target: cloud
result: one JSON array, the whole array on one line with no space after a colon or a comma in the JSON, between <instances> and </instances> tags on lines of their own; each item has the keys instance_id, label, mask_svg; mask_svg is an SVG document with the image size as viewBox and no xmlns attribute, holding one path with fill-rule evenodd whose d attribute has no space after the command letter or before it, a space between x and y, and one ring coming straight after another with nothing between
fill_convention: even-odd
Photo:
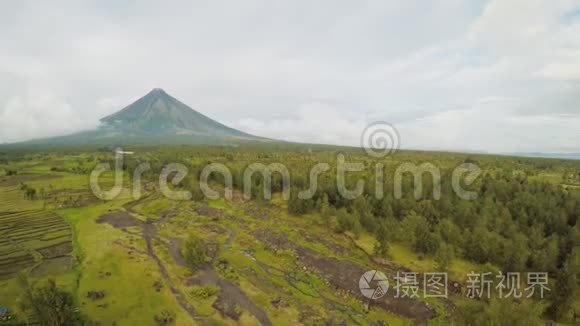
<instances>
[{"instance_id":1,"label":"cloud","mask_svg":"<svg viewBox=\"0 0 580 326\"><path fill-rule=\"evenodd\" d=\"M94 128L97 124L92 121L83 119L82 112L76 110L68 103L64 99L56 97L52 93L41 90L31 90L26 94L22 96L13 96L1 103L2 110L0 110L0 139L7 141L19 141L37 137L45 137L57 135L63 135L82 130Z\"/></svg>"},{"instance_id":2,"label":"cloud","mask_svg":"<svg viewBox=\"0 0 580 326\"><path fill-rule=\"evenodd\" d=\"M580 81L580 61L578 62L556 63L551 63L547 65L538 72L536 76L547 79L558 81ZM577 55L580 56L580 51Z\"/></svg>"},{"instance_id":3,"label":"cloud","mask_svg":"<svg viewBox=\"0 0 580 326\"><path fill-rule=\"evenodd\" d=\"M297 1L285 3L254 0L237 3L217 1L179 1L168 3L152 1L127 2L103 1L10 2L0 16L0 84L0 143L66 133L95 126L100 118L118 110L156 87L161 87L193 108L219 121L258 135L295 141L355 145L364 126L373 121L389 121L401 129L403 147L498 151L519 151L523 148L580 151L580 144L570 140L577 136L570 123L577 122L580 72L580 16L575 14L580 7L574 0L459 1L455 0L383 2Z\"/></svg>"},{"instance_id":4,"label":"cloud","mask_svg":"<svg viewBox=\"0 0 580 326\"><path fill-rule=\"evenodd\" d=\"M472 108L467 109L447 111L398 125L402 144L418 149L430 149L452 151L474 151L503 153L516 152L573 152L578 150L578 139L580 139L580 130L574 127L580 124L580 116L576 115L520 115L516 108L519 103L509 99L499 99L490 101L486 98Z\"/></svg>"},{"instance_id":5,"label":"cloud","mask_svg":"<svg viewBox=\"0 0 580 326\"><path fill-rule=\"evenodd\" d=\"M334 107L326 103L315 102L309 103L297 109L294 117L285 119L277 119L265 121L253 118L242 119L231 123L233 127L241 129L256 135L267 135L272 138L298 142L321 143L327 144L356 146L360 144L360 135L366 124L355 112L345 112Z\"/></svg>"}]
</instances>

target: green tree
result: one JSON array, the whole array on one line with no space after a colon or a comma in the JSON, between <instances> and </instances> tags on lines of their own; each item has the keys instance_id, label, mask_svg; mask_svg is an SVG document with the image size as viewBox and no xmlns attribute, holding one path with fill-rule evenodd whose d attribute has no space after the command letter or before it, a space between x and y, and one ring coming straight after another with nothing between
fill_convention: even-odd
<instances>
[{"instance_id":1,"label":"green tree","mask_svg":"<svg viewBox=\"0 0 580 326\"><path fill-rule=\"evenodd\" d=\"M558 272L556 276L555 287L551 299L552 303L548 309L548 314L558 320L565 319L570 312L575 299L575 295L577 288L576 271L569 260Z\"/></svg>"},{"instance_id":2,"label":"green tree","mask_svg":"<svg viewBox=\"0 0 580 326\"><path fill-rule=\"evenodd\" d=\"M397 240L404 241L412 245L416 244L415 243L415 239L416 231L418 225L426 223L426 221L420 216L415 213L415 212L411 211L410 213L405 216L400 225L401 232L397 233Z\"/></svg>"},{"instance_id":3,"label":"green tree","mask_svg":"<svg viewBox=\"0 0 580 326\"><path fill-rule=\"evenodd\" d=\"M352 231L355 238L358 239L359 239L361 234L363 230L363 228L361 224L357 218L353 215L354 220L352 223L352 227L351 231Z\"/></svg>"},{"instance_id":4,"label":"green tree","mask_svg":"<svg viewBox=\"0 0 580 326\"><path fill-rule=\"evenodd\" d=\"M37 192L36 189L28 187L27 187L25 191L25 198L26 198L30 200L34 200Z\"/></svg>"},{"instance_id":5,"label":"green tree","mask_svg":"<svg viewBox=\"0 0 580 326\"><path fill-rule=\"evenodd\" d=\"M386 257L388 254L389 249L388 240L388 232L386 224L383 222L381 222L376 229L375 233L376 239L377 241L375 245L374 250L375 255L382 257Z\"/></svg>"},{"instance_id":6,"label":"green tree","mask_svg":"<svg viewBox=\"0 0 580 326\"><path fill-rule=\"evenodd\" d=\"M290 197L288 201L288 212L291 214L297 215L301 215L305 214L308 210L308 200L299 198L298 194L298 190L292 189L290 193Z\"/></svg>"},{"instance_id":7,"label":"green tree","mask_svg":"<svg viewBox=\"0 0 580 326\"><path fill-rule=\"evenodd\" d=\"M488 326L488 325L501 326L538 326L545 325L542 315L544 308L541 303L527 300L521 303L515 302L509 299L493 299L488 302L475 300L471 300L459 306L458 312L456 315L456 324L461 325Z\"/></svg>"},{"instance_id":8,"label":"green tree","mask_svg":"<svg viewBox=\"0 0 580 326\"><path fill-rule=\"evenodd\" d=\"M330 217L331 219L330 212L330 208L327 194L324 194L321 201L320 208L321 216L323 224L327 227L330 227Z\"/></svg>"},{"instance_id":9,"label":"green tree","mask_svg":"<svg viewBox=\"0 0 580 326\"><path fill-rule=\"evenodd\" d=\"M384 219L386 218L390 218L394 217L394 214L391 203L392 199L390 197L386 196L383 200L379 202L379 206L377 210L376 215L377 216Z\"/></svg>"},{"instance_id":10,"label":"green tree","mask_svg":"<svg viewBox=\"0 0 580 326\"><path fill-rule=\"evenodd\" d=\"M442 242L435 256L435 260L437 264L438 271L447 272L451 266L453 260L455 256L454 250L452 246L444 242Z\"/></svg>"},{"instance_id":11,"label":"green tree","mask_svg":"<svg viewBox=\"0 0 580 326\"><path fill-rule=\"evenodd\" d=\"M337 211L337 222L336 231L339 232L344 232L349 230L352 228L351 221L351 217L345 207L341 208Z\"/></svg>"},{"instance_id":12,"label":"green tree","mask_svg":"<svg viewBox=\"0 0 580 326\"><path fill-rule=\"evenodd\" d=\"M429 226L425 223L421 223L416 227L415 232L415 250L422 253L431 254L435 253L438 251L440 244L440 240L439 236L434 233L430 231Z\"/></svg>"},{"instance_id":13,"label":"green tree","mask_svg":"<svg viewBox=\"0 0 580 326\"><path fill-rule=\"evenodd\" d=\"M442 219L437 228L443 240L447 243L456 247L463 247L464 243L464 238L461 229L449 219Z\"/></svg>"},{"instance_id":14,"label":"green tree","mask_svg":"<svg viewBox=\"0 0 580 326\"><path fill-rule=\"evenodd\" d=\"M36 321L43 326L57 326L82 325L83 321L81 317L77 312L78 310L75 304L72 294L57 287L55 281L50 279L46 285L39 287L34 287L24 274L19 277L19 282L22 288L22 294L19 300L19 310L23 313L31 313ZM23 316L24 319L28 322L27 317Z\"/></svg>"},{"instance_id":15,"label":"green tree","mask_svg":"<svg viewBox=\"0 0 580 326\"><path fill-rule=\"evenodd\" d=\"M366 198L364 196L360 196L354 200L353 207L354 205L354 211L358 221L366 230L370 231L374 229L376 225L375 220L372 214L371 209Z\"/></svg>"},{"instance_id":16,"label":"green tree","mask_svg":"<svg viewBox=\"0 0 580 326\"><path fill-rule=\"evenodd\" d=\"M511 240L504 241L503 256L503 267L505 271L521 272L525 270L525 265L529 255L528 239L524 235L520 234L515 234Z\"/></svg>"},{"instance_id":17,"label":"green tree","mask_svg":"<svg viewBox=\"0 0 580 326\"><path fill-rule=\"evenodd\" d=\"M193 271L197 271L205 261L205 247L201 239L194 236L190 236L190 237L186 242L184 247L182 251L182 254L189 268Z\"/></svg>"}]
</instances>

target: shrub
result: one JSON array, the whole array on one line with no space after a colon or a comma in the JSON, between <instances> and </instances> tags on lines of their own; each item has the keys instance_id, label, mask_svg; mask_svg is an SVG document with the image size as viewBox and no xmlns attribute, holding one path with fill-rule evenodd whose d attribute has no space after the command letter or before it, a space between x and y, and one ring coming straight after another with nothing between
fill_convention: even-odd
<instances>
[{"instance_id":1,"label":"shrub","mask_svg":"<svg viewBox=\"0 0 580 326\"><path fill-rule=\"evenodd\" d=\"M23 294L20 300L21 310L31 313L38 321L40 325L83 325L83 318L79 314L72 294L64 290L58 288L54 280L49 280L46 285L39 287L32 286L28 281L27 277L22 275L19 280L23 290Z\"/></svg>"},{"instance_id":2,"label":"shrub","mask_svg":"<svg viewBox=\"0 0 580 326\"><path fill-rule=\"evenodd\" d=\"M206 285L208 286L194 287L190 295L196 298L206 299L215 295L217 295L220 293L220 289L218 286L212 285Z\"/></svg>"},{"instance_id":3,"label":"shrub","mask_svg":"<svg viewBox=\"0 0 580 326\"><path fill-rule=\"evenodd\" d=\"M205 250L203 242L198 238L194 236L190 236L185 245L182 253L185 260L189 268L193 271L197 271L200 267L205 261Z\"/></svg>"}]
</instances>

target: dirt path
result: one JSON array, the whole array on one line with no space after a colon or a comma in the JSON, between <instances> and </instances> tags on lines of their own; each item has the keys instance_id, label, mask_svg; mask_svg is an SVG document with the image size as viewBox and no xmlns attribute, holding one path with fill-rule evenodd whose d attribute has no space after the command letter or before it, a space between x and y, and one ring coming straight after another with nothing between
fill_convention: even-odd
<instances>
[{"instance_id":1,"label":"dirt path","mask_svg":"<svg viewBox=\"0 0 580 326\"><path fill-rule=\"evenodd\" d=\"M225 227L224 228L228 233L228 237L224 243L224 247L228 248L231 247L231 243L235 240L236 234L234 230L228 227L223 226Z\"/></svg>"},{"instance_id":2,"label":"dirt path","mask_svg":"<svg viewBox=\"0 0 580 326\"><path fill-rule=\"evenodd\" d=\"M157 235L156 223L160 223L168 219L170 216L163 215L156 221L150 219L144 222L136 218L130 214L133 204L128 204L123 207L128 211L113 212L102 216L96 221L99 223L107 223L126 232L128 227L140 227L142 231L142 236L146 244L146 250L145 254L153 259L158 266L159 271L179 305L195 320L200 320L194 309L187 301L184 295L175 286L171 279L167 269L159 257L155 253L153 242ZM246 310L250 313L263 325L268 326L272 325L266 313L252 302L238 286L228 280L222 278L214 271L212 266L205 265L199 277L188 282L192 284L206 285L210 284L219 286L221 290L220 294L212 306L223 315L238 321L241 313L234 308L238 306ZM176 238L170 238L164 244L173 260L178 266L186 266L185 261L181 254L180 247L180 241ZM224 226L220 226L229 234L224 244L226 247L230 247L232 242L235 240L236 234L234 230ZM210 209L202 211L203 213L222 217L227 215L218 210Z\"/></svg>"},{"instance_id":3,"label":"dirt path","mask_svg":"<svg viewBox=\"0 0 580 326\"><path fill-rule=\"evenodd\" d=\"M335 301L325 296L316 290L317 285L309 283L308 280L302 279L299 281L310 284L310 289L314 290L317 293L315 297L321 298L325 304L334 309L343 312L347 316L348 316L353 324L358 324L359 322L354 316L364 320L368 323L372 322L362 313L347 305ZM310 293L305 293L301 288L296 285L297 280L295 274L270 265L258 259L253 254L249 254L256 263L261 268L269 275L275 277L283 277L289 286L293 287L295 290L300 291L303 295L314 296ZM273 271L277 272L279 274L275 274Z\"/></svg>"},{"instance_id":4,"label":"dirt path","mask_svg":"<svg viewBox=\"0 0 580 326\"><path fill-rule=\"evenodd\" d=\"M186 266L186 262L181 253L180 240L176 238L170 238L168 244L165 244L168 251L174 262L178 265L184 267Z\"/></svg>"},{"instance_id":5,"label":"dirt path","mask_svg":"<svg viewBox=\"0 0 580 326\"><path fill-rule=\"evenodd\" d=\"M192 319L196 319L196 314L194 309L187 301L184 295L175 286L164 264L156 254L153 245L153 240L158 233L153 220L150 220L143 222L132 216L127 212L113 212L115 213L106 214L101 216L97 219L97 223L107 223L116 228L124 229L128 227L140 227L144 231L142 235L146 244L146 254L154 260L158 266L159 271L162 277L168 285L171 292L182 309L188 313ZM129 211L132 206L126 206Z\"/></svg>"},{"instance_id":6,"label":"dirt path","mask_svg":"<svg viewBox=\"0 0 580 326\"><path fill-rule=\"evenodd\" d=\"M195 311L193 307L188 303L184 295L174 285L164 264L155 253L152 242L157 232L156 228L152 221L149 221L144 224L143 233L144 238L146 243L147 251L148 255L157 263L159 270L162 276L169 286L170 290L179 304L191 317L195 319Z\"/></svg>"},{"instance_id":7,"label":"dirt path","mask_svg":"<svg viewBox=\"0 0 580 326\"><path fill-rule=\"evenodd\" d=\"M274 234L271 230L266 229L255 231L253 235L268 246L272 248L291 249L295 251L298 257L298 262L305 267L313 271L329 283L336 287L347 291L364 301L367 301L361 294L358 283L361 276L365 273L368 268L363 267L347 260L342 260L332 257L327 257L313 250L301 246L288 240L284 234ZM436 316L435 310L422 301L408 298L396 298L393 291L389 291L384 297L374 303L375 306L401 316L412 319L418 324L424 324L430 319Z\"/></svg>"},{"instance_id":8,"label":"dirt path","mask_svg":"<svg viewBox=\"0 0 580 326\"><path fill-rule=\"evenodd\" d=\"M312 269L334 286L348 291L366 301L362 296L358 287L358 281L361 275L366 271L365 266L359 266L347 260L341 260L323 255L316 251L298 245L287 240L285 236L279 238L271 233L271 230L267 230L266 234L253 234L257 239L274 246L280 248L289 248L295 250L298 255L298 261L307 268ZM422 301L406 298L394 298L391 290L376 306L391 312L414 320L417 325L426 325L428 321L436 316L434 308ZM346 243L350 243L355 250L364 253L372 264L391 274L401 271L412 271L407 268L386 260L378 259L367 252L362 248L350 237L345 235ZM347 254L351 249L346 246L341 246L329 241L314 234L304 231L301 236L307 241L320 243L328 248L336 254L343 255ZM451 300L443 298L441 301L448 311L455 310L455 306ZM265 214L257 210L245 209L246 214L262 213L257 218L263 217ZM242 200L235 204L240 208L247 208ZM271 204L270 209L279 210L277 206ZM262 263L253 259L263 267Z\"/></svg>"},{"instance_id":9,"label":"dirt path","mask_svg":"<svg viewBox=\"0 0 580 326\"><path fill-rule=\"evenodd\" d=\"M230 281L219 276L213 269L212 265L205 265L202 269L199 277L190 280L189 283L195 285L218 285L221 289L220 294L212 306L216 309L223 315L235 320L239 320L240 314L234 307L237 305L251 313L263 326L268 326L272 325L266 313L250 299L245 294L239 287Z\"/></svg>"}]
</instances>

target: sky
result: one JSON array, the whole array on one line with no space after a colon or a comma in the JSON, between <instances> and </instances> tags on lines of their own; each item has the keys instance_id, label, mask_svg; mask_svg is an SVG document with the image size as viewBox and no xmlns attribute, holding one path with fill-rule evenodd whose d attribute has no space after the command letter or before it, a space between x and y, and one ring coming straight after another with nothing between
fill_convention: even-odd
<instances>
[{"instance_id":1,"label":"sky","mask_svg":"<svg viewBox=\"0 0 580 326\"><path fill-rule=\"evenodd\" d=\"M299 142L358 145L365 126L376 121L387 121L398 130L401 148L505 153L510 152L580 152L580 0L516 0L294 1L139 1L135 0L77 1L20 1L3 1L0 9L0 143L65 134L97 127L101 118L119 110L158 86L196 110L230 126L255 135Z\"/></svg>"}]
</instances>

